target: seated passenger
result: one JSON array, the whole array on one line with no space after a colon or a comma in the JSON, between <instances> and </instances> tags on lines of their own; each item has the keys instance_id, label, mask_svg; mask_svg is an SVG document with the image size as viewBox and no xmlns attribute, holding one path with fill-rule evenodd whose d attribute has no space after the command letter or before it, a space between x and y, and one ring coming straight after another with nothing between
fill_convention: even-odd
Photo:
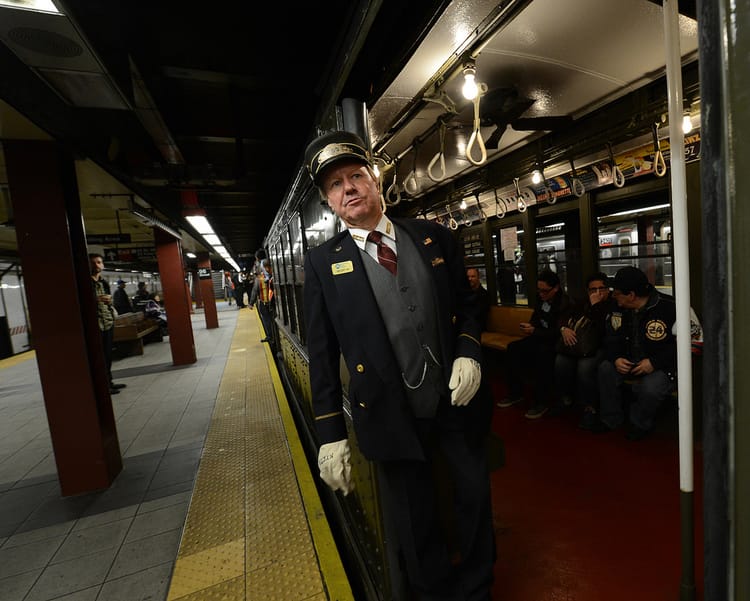
<instances>
[{"instance_id":1,"label":"seated passenger","mask_svg":"<svg viewBox=\"0 0 750 601\"><path fill-rule=\"evenodd\" d=\"M121 279L117 281L117 288L113 295L113 306L119 315L135 311L125 289L126 285L125 281Z\"/></svg>"},{"instance_id":2,"label":"seated passenger","mask_svg":"<svg viewBox=\"0 0 750 601\"><path fill-rule=\"evenodd\" d=\"M627 421L623 401L623 387L629 384L632 390L627 437L630 441L644 439L653 429L656 412L675 388L677 353L675 332L676 310L674 298L657 291L642 271L634 267L626 266L617 271L613 281L613 294L618 306L607 318L604 342L605 357L598 369L600 400L599 420L594 425L592 432L604 432L617 429Z\"/></svg>"},{"instance_id":3,"label":"seated passenger","mask_svg":"<svg viewBox=\"0 0 750 601\"><path fill-rule=\"evenodd\" d=\"M480 314L480 322L483 330L486 330L487 323L490 307L492 303L488 291L482 286L478 269L470 267L466 269L466 272L470 287L476 293Z\"/></svg>"},{"instance_id":4,"label":"seated passenger","mask_svg":"<svg viewBox=\"0 0 750 601\"><path fill-rule=\"evenodd\" d=\"M533 381L533 405L524 415L529 419L541 418L548 410L554 370L555 350L563 317L567 318L571 308L571 302L567 294L561 289L558 275L550 270L544 270L539 273L537 284L537 302L530 321L519 324L521 331L527 337L511 342L507 347L505 364L508 396L496 404L503 409L512 406L523 401L523 372L530 370Z\"/></svg>"},{"instance_id":5,"label":"seated passenger","mask_svg":"<svg viewBox=\"0 0 750 601\"><path fill-rule=\"evenodd\" d=\"M594 424L599 403L599 394L597 368L604 355L602 345L605 328L605 319L617 305L611 295L606 274L599 272L588 277L586 281L587 299L573 311L567 323L560 328L561 336L558 342L555 360L555 382L559 396L559 400L550 412L558 414L573 405L574 398L583 408L584 412L580 427L590 429Z\"/></svg>"}]
</instances>

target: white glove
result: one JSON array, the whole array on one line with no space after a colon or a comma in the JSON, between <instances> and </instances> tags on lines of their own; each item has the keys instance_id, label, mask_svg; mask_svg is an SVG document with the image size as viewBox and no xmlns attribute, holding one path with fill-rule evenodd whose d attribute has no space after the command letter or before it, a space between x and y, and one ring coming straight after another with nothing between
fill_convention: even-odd
<instances>
[{"instance_id":1,"label":"white glove","mask_svg":"<svg viewBox=\"0 0 750 601\"><path fill-rule=\"evenodd\" d=\"M350 461L351 451L347 438L333 443L327 443L320 446L318 458L318 466L320 470L320 475L323 481L334 491L341 489L345 496L354 489L351 480L351 466Z\"/></svg>"},{"instance_id":2,"label":"white glove","mask_svg":"<svg viewBox=\"0 0 750 601\"><path fill-rule=\"evenodd\" d=\"M479 388L481 379L481 368L479 363L473 359L465 357L459 357L454 360L449 385L451 392L451 401L452 405L459 406L467 405L476 393Z\"/></svg>"}]
</instances>

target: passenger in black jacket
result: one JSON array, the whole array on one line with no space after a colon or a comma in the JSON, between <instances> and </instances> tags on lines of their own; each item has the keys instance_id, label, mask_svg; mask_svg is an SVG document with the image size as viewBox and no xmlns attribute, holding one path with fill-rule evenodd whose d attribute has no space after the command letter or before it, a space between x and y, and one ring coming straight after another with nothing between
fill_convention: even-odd
<instances>
[{"instance_id":1,"label":"passenger in black jacket","mask_svg":"<svg viewBox=\"0 0 750 601\"><path fill-rule=\"evenodd\" d=\"M613 283L613 295L619 307L610 314L606 322L606 333L604 341L605 360L599 366L598 374L600 393L600 422L593 431L598 432L616 429L625 423L626 417L623 402L623 387L630 383L634 399L630 405L627 439L640 441L653 429L655 413L675 387L677 356L675 331L676 309L674 298L659 292L650 284L645 274L635 267L627 266L617 271Z\"/></svg>"},{"instance_id":2,"label":"passenger in black jacket","mask_svg":"<svg viewBox=\"0 0 750 601\"><path fill-rule=\"evenodd\" d=\"M571 300L561 288L558 275L550 270L544 270L539 273L537 281L537 303L529 323L520 323L521 332L525 337L509 344L506 353L506 381L508 388L508 396L497 404L501 408L511 407L523 401L523 375L527 372L531 372L533 383L533 406L524 413L527 419L538 419L547 412L551 403L552 385L554 378L555 347L560 334L560 327L566 321L572 306Z\"/></svg>"}]
</instances>

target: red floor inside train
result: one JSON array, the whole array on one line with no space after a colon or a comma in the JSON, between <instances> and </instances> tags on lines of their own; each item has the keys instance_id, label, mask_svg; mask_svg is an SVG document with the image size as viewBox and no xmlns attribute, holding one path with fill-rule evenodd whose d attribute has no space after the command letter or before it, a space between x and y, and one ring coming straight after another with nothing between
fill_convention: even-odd
<instances>
[{"instance_id":1,"label":"red floor inside train","mask_svg":"<svg viewBox=\"0 0 750 601\"><path fill-rule=\"evenodd\" d=\"M579 412L574 410L565 415L531 420L524 418L525 405L495 409L492 430L504 440L505 465L492 473L493 507L498 553L492 599L507 601L662 601L679 599L682 579L678 440L676 408L662 416L659 426L649 438L634 443L625 439L624 430L596 435L578 428ZM688 590L693 586L696 601L703 598L701 446L696 443L694 456L695 580L685 580ZM504 392L495 385L495 399L502 398Z\"/></svg>"}]
</instances>

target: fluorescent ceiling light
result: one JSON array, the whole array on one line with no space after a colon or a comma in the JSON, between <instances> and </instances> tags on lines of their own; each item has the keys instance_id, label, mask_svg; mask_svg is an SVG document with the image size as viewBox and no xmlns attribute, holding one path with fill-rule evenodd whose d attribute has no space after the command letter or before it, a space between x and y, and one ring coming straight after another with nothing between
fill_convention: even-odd
<instances>
[{"instance_id":1,"label":"fluorescent ceiling light","mask_svg":"<svg viewBox=\"0 0 750 601\"><path fill-rule=\"evenodd\" d=\"M210 245L210 246L214 246L221 245L221 242L219 238L216 234L207 234L203 236L206 243Z\"/></svg>"},{"instance_id":2,"label":"fluorescent ceiling light","mask_svg":"<svg viewBox=\"0 0 750 601\"><path fill-rule=\"evenodd\" d=\"M193 215L191 216L186 216L186 220L195 228L198 233L205 236L207 234L213 234L215 233L212 227L205 216Z\"/></svg>"},{"instance_id":3,"label":"fluorescent ceiling light","mask_svg":"<svg viewBox=\"0 0 750 601\"><path fill-rule=\"evenodd\" d=\"M196 258L196 254L192 252L187 252L186 255L189 258Z\"/></svg>"},{"instance_id":4,"label":"fluorescent ceiling light","mask_svg":"<svg viewBox=\"0 0 750 601\"><path fill-rule=\"evenodd\" d=\"M606 215L602 216L602 218L606 217L610 217L628 215L638 213L642 213L656 210L666 208L670 206L669 204L659 204L661 205L656 205L642 208L613 213Z\"/></svg>"}]
</instances>

